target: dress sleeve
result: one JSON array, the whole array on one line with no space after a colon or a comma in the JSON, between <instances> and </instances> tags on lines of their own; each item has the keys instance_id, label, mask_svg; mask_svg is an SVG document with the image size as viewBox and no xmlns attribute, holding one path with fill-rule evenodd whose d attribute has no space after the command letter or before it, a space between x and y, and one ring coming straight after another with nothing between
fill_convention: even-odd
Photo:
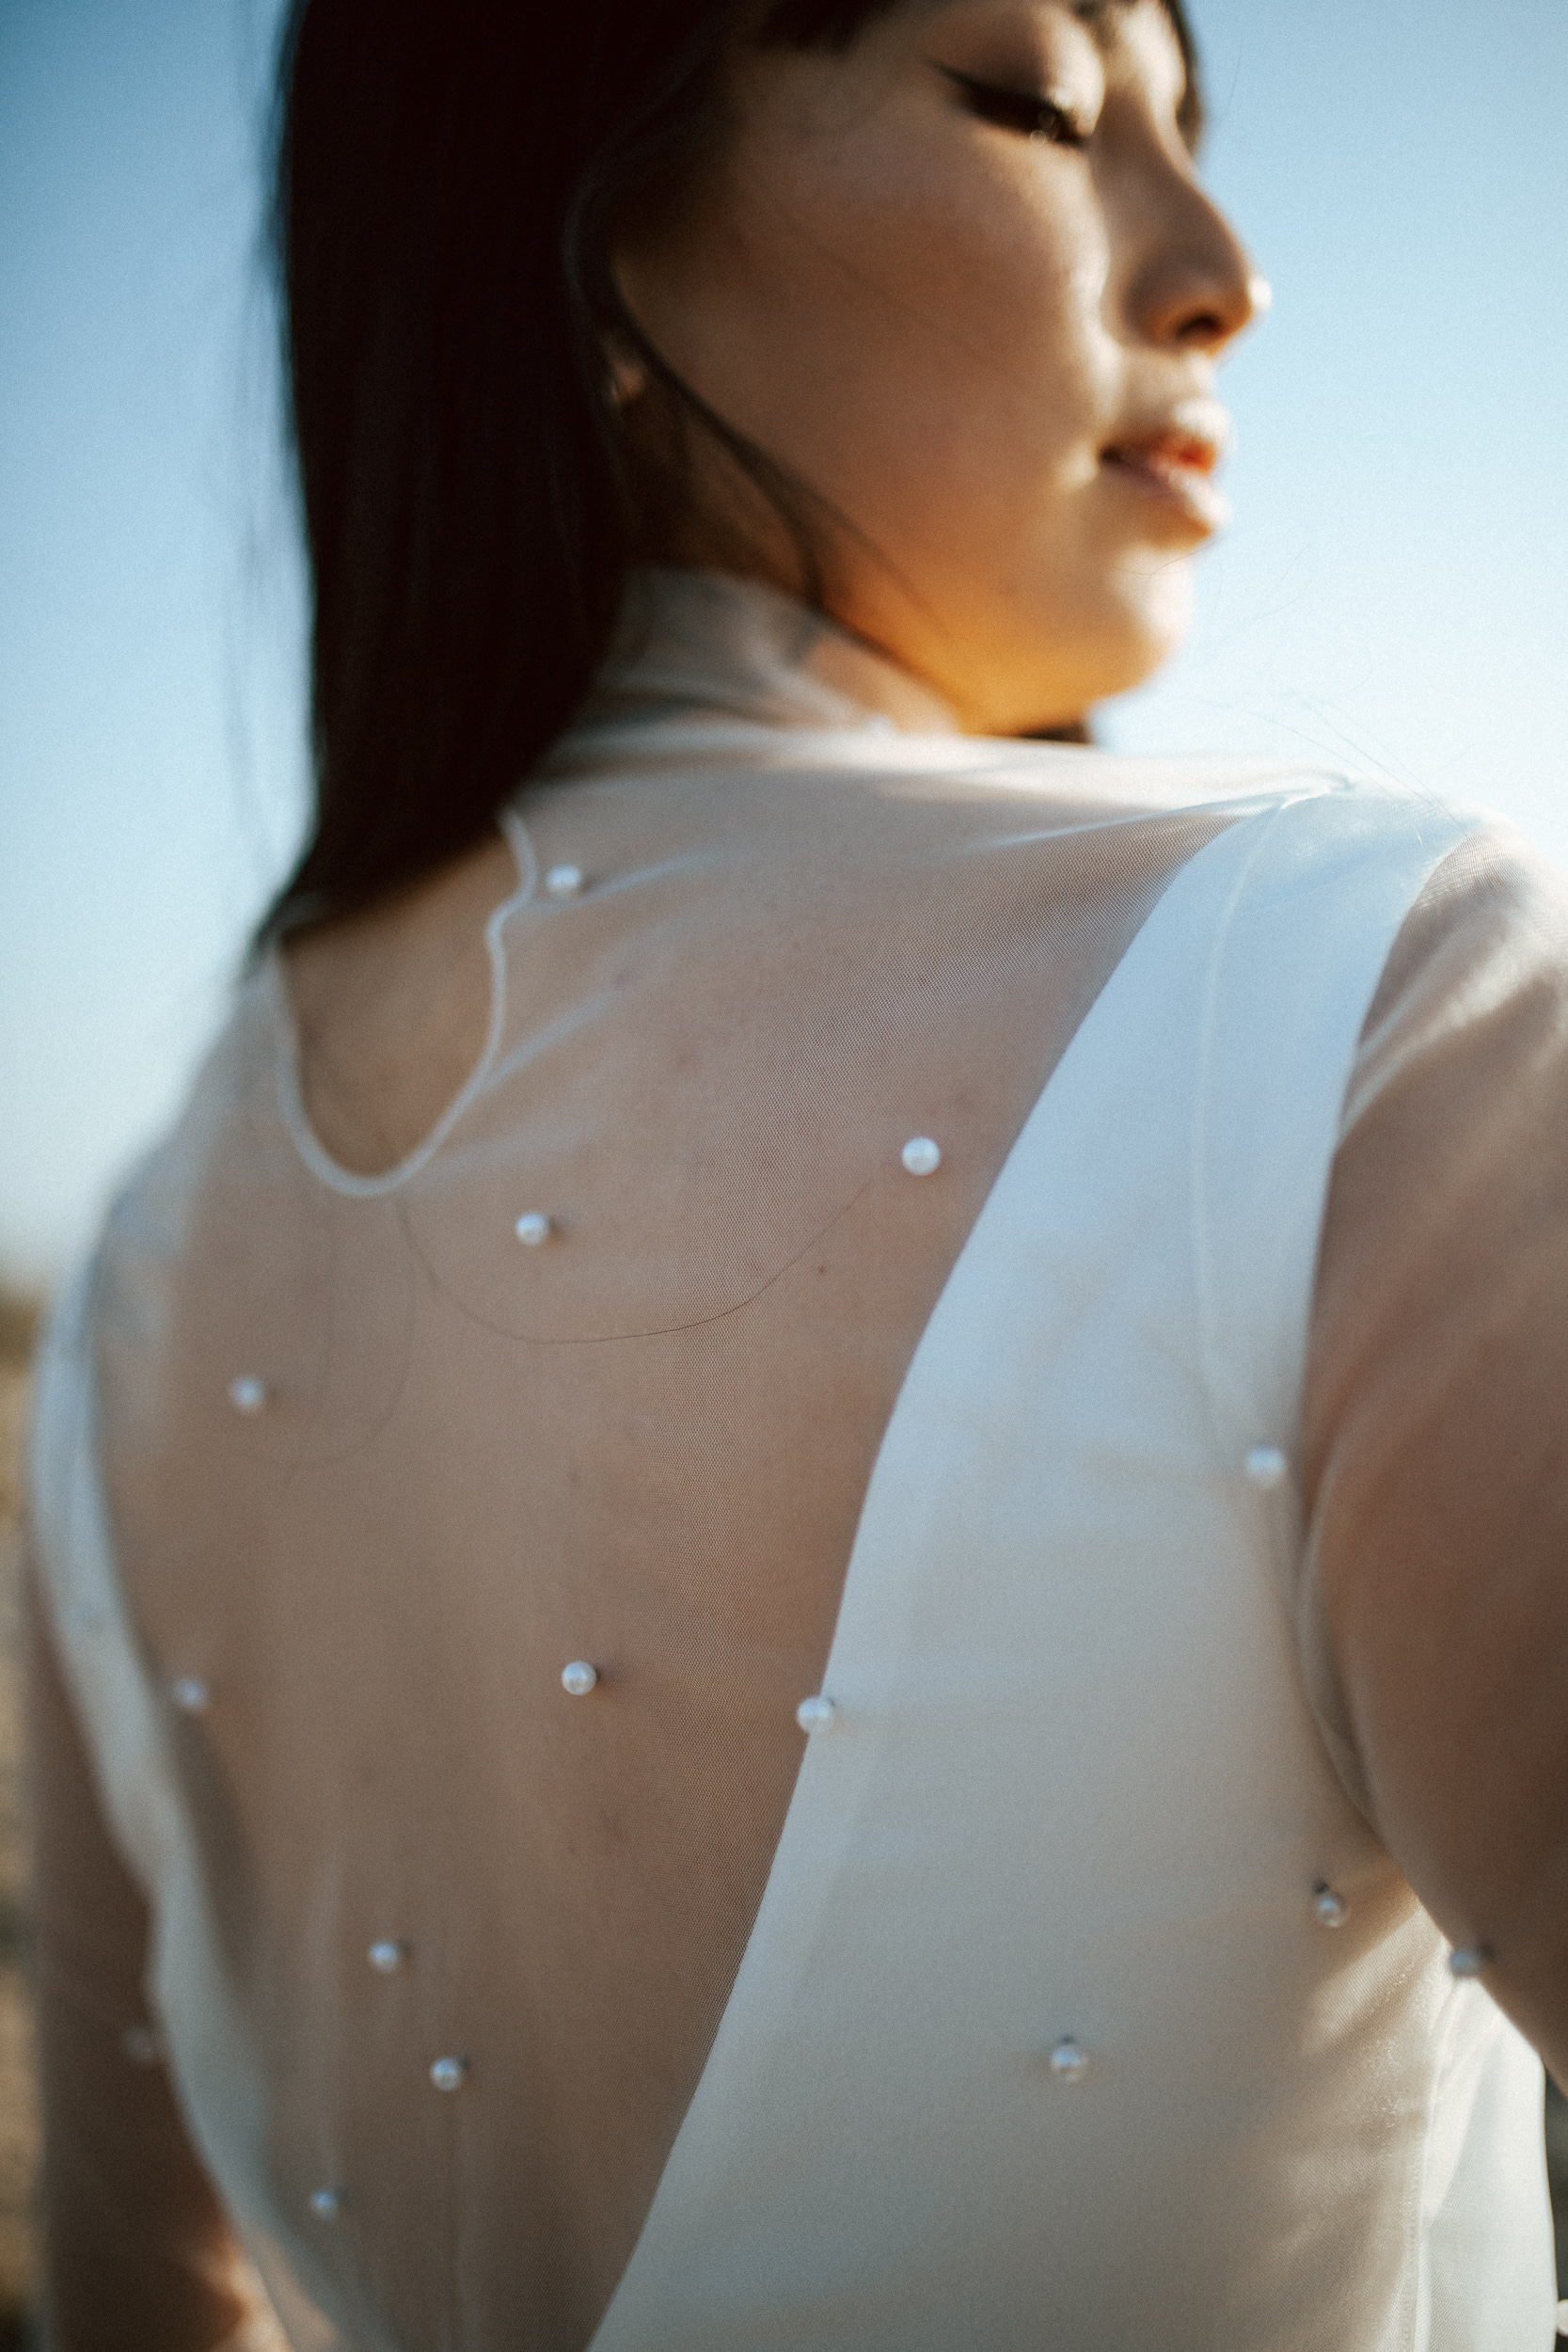
<instances>
[{"instance_id":1,"label":"dress sleeve","mask_svg":"<svg viewBox=\"0 0 1568 2352\"><path fill-rule=\"evenodd\" d=\"M34 1578L25 1580L36 1917L36 1989L45 2138L43 2196L50 2352L260 2352L281 2342L257 2298L249 2271L185 2133L158 2050L142 1989L149 1914L103 1828L88 1763L45 1627Z\"/></svg>"},{"instance_id":2,"label":"dress sleeve","mask_svg":"<svg viewBox=\"0 0 1568 2352\"><path fill-rule=\"evenodd\" d=\"M1455 1943L1489 1948L1488 1983L1560 2075L1568 2063L1568 884L1509 829L1476 834L1441 865L1402 928L1367 1022L1349 1090L1323 1230L1307 1366L1302 1467L1307 1537L1298 1607L1304 1662L1319 1720L1343 1780L1437 1923Z\"/></svg>"}]
</instances>

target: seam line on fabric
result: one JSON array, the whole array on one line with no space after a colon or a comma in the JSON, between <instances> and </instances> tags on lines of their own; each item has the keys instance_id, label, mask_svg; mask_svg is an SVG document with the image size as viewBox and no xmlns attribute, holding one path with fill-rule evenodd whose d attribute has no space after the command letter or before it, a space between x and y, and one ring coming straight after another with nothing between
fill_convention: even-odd
<instances>
[{"instance_id":1,"label":"seam line on fabric","mask_svg":"<svg viewBox=\"0 0 1568 2352\"><path fill-rule=\"evenodd\" d=\"M531 901L539 880L537 859L525 824L514 809L502 807L496 819L519 868L517 886L487 916L483 934L490 968L490 1010L484 1044L471 1072L422 1140L389 1169L364 1176L344 1168L322 1145L306 1112L301 1081L298 1030L279 953L275 945L262 964L262 976L275 1027L274 1053L277 1103L282 1121L301 1159L321 1183L341 1196L356 1199L385 1198L417 1176L434 1158L489 1079L504 1032L507 992L507 967L503 934L510 918Z\"/></svg>"}]
</instances>

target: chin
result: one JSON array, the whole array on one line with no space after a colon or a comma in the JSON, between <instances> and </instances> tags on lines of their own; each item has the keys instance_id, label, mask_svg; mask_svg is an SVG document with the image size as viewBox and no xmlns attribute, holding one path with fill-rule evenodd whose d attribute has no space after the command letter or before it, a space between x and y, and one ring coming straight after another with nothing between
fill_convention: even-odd
<instances>
[{"instance_id":1,"label":"chin","mask_svg":"<svg viewBox=\"0 0 1568 2352\"><path fill-rule=\"evenodd\" d=\"M1076 724L1096 705L1141 686L1166 662L1185 640L1192 619L1193 587L1190 563L1167 558L1132 576L1125 573L1075 603L1070 630L1064 629L1060 609L1040 612L1031 630L1031 654L996 677L985 731L1012 734L1047 733Z\"/></svg>"},{"instance_id":2,"label":"chin","mask_svg":"<svg viewBox=\"0 0 1568 2352\"><path fill-rule=\"evenodd\" d=\"M1164 548L1142 548L1121 558L1113 571L1052 580L1046 592L1012 609L1011 626L992 634L992 660L976 664L974 675L989 710L982 724L995 734L1028 734L1074 724L1094 706L1146 683L1178 650L1192 627L1192 559Z\"/></svg>"},{"instance_id":3,"label":"chin","mask_svg":"<svg viewBox=\"0 0 1568 2352\"><path fill-rule=\"evenodd\" d=\"M1073 727L1094 705L1142 685L1178 649L1189 630L1194 600L1191 558L1164 548L1125 551L1113 564L1053 564L1005 587L969 572L927 596L919 628L908 630L908 610L842 596L832 608L841 622L908 667L951 704L966 732L1003 735L1047 733Z\"/></svg>"},{"instance_id":4,"label":"chin","mask_svg":"<svg viewBox=\"0 0 1568 2352\"><path fill-rule=\"evenodd\" d=\"M1087 700L1095 703L1144 684L1183 644L1191 628L1194 605L1193 567L1190 560L1166 554L1134 568L1123 571L1109 584L1103 628L1092 647L1085 647L1086 664L1099 674Z\"/></svg>"}]
</instances>

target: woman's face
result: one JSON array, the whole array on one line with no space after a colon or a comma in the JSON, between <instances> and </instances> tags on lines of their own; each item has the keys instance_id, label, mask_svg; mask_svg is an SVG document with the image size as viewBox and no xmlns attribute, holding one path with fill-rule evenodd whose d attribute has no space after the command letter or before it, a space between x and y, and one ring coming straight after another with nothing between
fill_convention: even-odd
<instances>
[{"instance_id":1,"label":"woman's face","mask_svg":"<svg viewBox=\"0 0 1568 2352\"><path fill-rule=\"evenodd\" d=\"M1064 724L1147 675L1180 638L1190 606L1189 559L1225 517L1212 477L1227 422L1212 391L1218 358L1259 308L1260 290L1243 248L1199 186L1176 118L1184 82L1177 38L1158 0L1091 9L1054 0L910 0L871 23L846 54L739 45L730 62L724 128L705 161L619 241L617 262L630 309L660 352L705 402L834 509L829 601L839 619L938 688L970 728L1004 733ZM742 498L710 464L700 500ZM702 560L700 530L678 551ZM788 577L784 549L762 565Z\"/></svg>"}]
</instances>

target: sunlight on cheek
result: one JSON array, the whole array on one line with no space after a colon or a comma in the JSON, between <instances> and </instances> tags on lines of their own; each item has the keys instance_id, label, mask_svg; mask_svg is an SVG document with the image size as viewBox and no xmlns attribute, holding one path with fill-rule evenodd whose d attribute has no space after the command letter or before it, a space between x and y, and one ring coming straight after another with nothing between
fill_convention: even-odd
<instances>
[{"instance_id":1,"label":"sunlight on cheek","mask_svg":"<svg viewBox=\"0 0 1568 2352\"><path fill-rule=\"evenodd\" d=\"M1085 322L1094 322L1098 326L1103 316L1109 279L1109 255L1101 242L1098 250L1085 253L1074 262L1068 275L1067 293L1079 316Z\"/></svg>"}]
</instances>

